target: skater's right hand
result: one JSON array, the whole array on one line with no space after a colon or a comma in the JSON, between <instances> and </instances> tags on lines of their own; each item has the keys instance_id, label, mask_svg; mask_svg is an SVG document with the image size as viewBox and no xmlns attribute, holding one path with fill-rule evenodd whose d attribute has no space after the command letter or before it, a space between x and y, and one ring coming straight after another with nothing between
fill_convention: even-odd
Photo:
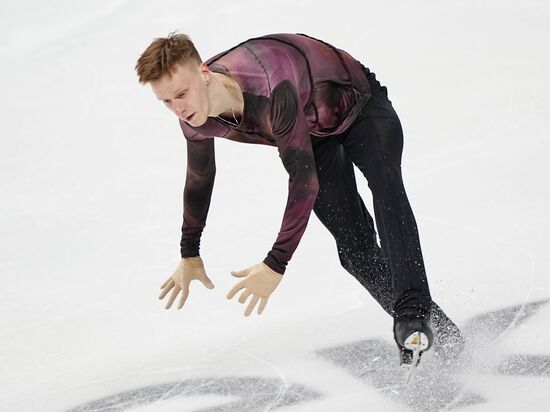
<instances>
[{"instance_id":1,"label":"skater's right hand","mask_svg":"<svg viewBox=\"0 0 550 412\"><path fill-rule=\"evenodd\" d=\"M175 271L164 283L161 287L162 291L158 299L162 299L172 290L171 294L165 308L169 309L181 290L181 296L177 308L181 309L187 299L189 292L189 285L192 280L196 279L202 282L204 286L210 289L214 289L214 285L206 274L202 260L199 256L195 257L187 258L182 258L177 269Z\"/></svg>"}]
</instances>

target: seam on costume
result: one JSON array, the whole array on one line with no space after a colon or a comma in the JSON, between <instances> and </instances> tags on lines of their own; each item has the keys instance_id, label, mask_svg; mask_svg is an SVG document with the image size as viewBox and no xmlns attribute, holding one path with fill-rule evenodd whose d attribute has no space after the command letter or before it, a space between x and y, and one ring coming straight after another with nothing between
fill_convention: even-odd
<instances>
[{"instance_id":1,"label":"seam on costume","mask_svg":"<svg viewBox=\"0 0 550 412\"><path fill-rule=\"evenodd\" d=\"M317 41L333 50L333 51L337 56L348 76L348 78L354 89L355 89L355 86L353 82L351 74L348 67L339 50L334 46L322 40L313 37L302 33L298 33L298 35Z\"/></svg>"},{"instance_id":2,"label":"seam on costume","mask_svg":"<svg viewBox=\"0 0 550 412\"><path fill-rule=\"evenodd\" d=\"M367 117L365 120L368 120L371 124L375 133L376 138L376 142L379 147L379 151L382 155L382 161L384 165L384 178L388 188L390 187L389 180L389 171L388 162L384 158L384 153L380 139L380 134L373 120ZM399 219L396 219L397 226L397 230L399 234L399 241L404 251L403 232L399 229L401 229L401 225L399 223ZM410 265L406 264L407 260L404 255L403 259L405 264L404 266L406 270L410 270L409 266ZM389 207L393 215L398 217L394 207ZM384 230L387 231L386 226L384 223ZM392 272L392 279L394 275ZM386 242L387 240L387 233L386 236ZM391 271L391 264L390 267L390 273ZM387 264L390 264L389 260ZM391 251L390 254L391 257Z\"/></svg>"},{"instance_id":3,"label":"seam on costume","mask_svg":"<svg viewBox=\"0 0 550 412\"><path fill-rule=\"evenodd\" d=\"M403 271L404 276L414 272L411 266L410 260L408 259L409 253L406 247L406 243L403 231L403 225L401 225L399 217L403 215L400 201L399 200L395 202L396 207L390 207L390 209L393 213L396 223L399 242L402 249ZM375 123L370 119L369 119L372 123L373 128L375 131L377 144L380 148L380 153L385 153L381 150L382 146L380 140L380 135ZM390 183L389 172L388 162L381 158L384 163L384 168L386 172L386 182ZM399 167L401 182L404 190L404 186L401 175L401 163ZM390 193L392 199L394 195ZM387 187L391 187L389 183ZM394 210L398 208L398 211ZM390 271L391 273L391 266ZM392 277L393 279L393 272Z\"/></svg>"},{"instance_id":4,"label":"seam on costume","mask_svg":"<svg viewBox=\"0 0 550 412\"><path fill-rule=\"evenodd\" d=\"M220 66L224 69L226 70L227 74L229 74L231 77L231 73L230 70L227 68L228 67L220 63L214 62L210 63L213 64Z\"/></svg>"},{"instance_id":5,"label":"seam on costume","mask_svg":"<svg viewBox=\"0 0 550 412\"><path fill-rule=\"evenodd\" d=\"M250 40L257 40L266 39L285 44L290 47L294 48L296 50L301 54L304 59L308 73L310 84L310 95L308 100L305 106L306 107L313 103L314 99L315 91L315 86L311 69L309 61L305 53L301 48L294 44L288 41L268 35ZM318 122L318 116L315 122ZM317 115L317 110L315 110L315 111Z\"/></svg>"},{"instance_id":6,"label":"seam on costume","mask_svg":"<svg viewBox=\"0 0 550 412\"><path fill-rule=\"evenodd\" d=\"M272 90L270 80L266 69L263 63L259 58L249 47L245 45L244 48L252 54L262 69L266 77L270 95Z\"/></svg>"},{"instance_id":7,"label":"seam on costume","mask_svg":"<svg viewBox=\"0 0 550 412\"><path fill-rule=\"evenodd\" d=\"M270 40L281 43L285 44L290 47L296 50L301 54L304 59L308 73L309 80L310 86L310 95L305 105L306 108L313 104L314 99L315 91L315 86L309 61L305 53L301 48L294 44L289 41L280 38L274 37L271 35L267 35L248 39L229 49L207 60L207 64L211 64L216 62L227 54L239 47L244 45L246 43L250 41L259 40ZM319 115L316 107L313 105L316 118L316 125L319 121Z\"/></svg>"}]
</instances>

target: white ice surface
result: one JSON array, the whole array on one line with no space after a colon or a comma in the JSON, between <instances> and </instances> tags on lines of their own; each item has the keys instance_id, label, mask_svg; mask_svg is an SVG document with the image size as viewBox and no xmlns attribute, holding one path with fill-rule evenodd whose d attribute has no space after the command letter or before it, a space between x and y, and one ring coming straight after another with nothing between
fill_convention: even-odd
<instances>
[{"instance_id":1,"label":"white ice surface","mask_svg":"<svg viewBox=\"0 0 550 412\"><path fill-rule=\"evenodd\" d=\"M157 298L159 287L178 263L186 146L176 118L157 101L148 86L139 86L133 67L149 41L176 29L190 34L204 59L250 37L276 32L304 32L346 49L378 75L401 118L406 136L402 173L418 224L432 295L460 326L482 313L550 298L549 216L550 60L550 3L542 1L325 1L301 0L220 2L158 1L5 1L0 6L0 411L63 411L129 390L200 379L223 388L224 378L238 390L240 378L257 379L256 392L263 382L275 382L274 403L296 384L321 395L274 411L395 411L411 409L387 395L392 388L379 388L320 355L318 351L376 338L391 346L391 320L357 282L340 267L333 240L314 215L280 285L262 317L243 318L243 306L224 297L235 281L228 273L262 261L277 235L286 199L286 175L274 148L217 140L217 178L201 251L215 290L194 283L185 309L165 311ZM544 306L520 326L514 323L479 351L471 370L456 377L466 392L475 392L484 400L464 407L451 400L442 409L481 411L547 410L550 400L550 372L532 376L483 373L488 358L517 354L548 357L550 307ZM229 404L240 396L213 391L142 403L126 409L122 400L117 410L148 411L187 411ZM362 192L372 212L366 181L358 176ZM429 374L429 352L419 373Z\"/></svg>"}]
</instances>

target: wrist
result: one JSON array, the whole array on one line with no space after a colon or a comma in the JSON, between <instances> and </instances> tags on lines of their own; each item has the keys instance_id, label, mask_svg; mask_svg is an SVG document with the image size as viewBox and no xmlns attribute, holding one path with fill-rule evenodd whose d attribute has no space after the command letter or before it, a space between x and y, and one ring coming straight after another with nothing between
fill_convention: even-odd
<instances>
[{"instance_id":1,"label":"wrist","mask_svg":"<svg viewBox=\"0 0 550 412\"><path fill-rule=\"evenodd\" d=\"M192 266L202 266L203 264L203 262L200 256L196 256L192 257L186 257L182 258L180 263L181 265Z\"/></svg>"},{"instance_id":2,"label":"wrist","mask_svg":"<svg viewBox=\"0 0 550 412\"><path fill-rule=\"evenodd\" d=\"M262 264L267 272L268 273L273 276L280 277L282 277L282 274L277 272L272 269L264 262L262 262Z\"/></svg>"}]
</instances>

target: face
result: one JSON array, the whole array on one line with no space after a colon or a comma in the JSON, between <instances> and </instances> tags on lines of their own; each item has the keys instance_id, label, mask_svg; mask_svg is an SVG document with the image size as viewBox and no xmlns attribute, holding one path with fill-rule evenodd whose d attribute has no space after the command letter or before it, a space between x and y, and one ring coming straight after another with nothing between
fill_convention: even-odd
<instances>
[{"instance_id":1,"label":"face","mask_svg":"<svg viewBox=\"0 0 550 412\"><path fill-rule=\"evenodd\" d=\"M193 63L189 63L185 65L177 65L176 70L171 76L166 74L159 79L150 83L153 90L158 99L160 100L181 119L190 125L196 127L203 125L208 118L209 110L209 103L207 89L206 87L209 74L209 70L205 64L197 65Z\"/></svg>"}]
</instances>

